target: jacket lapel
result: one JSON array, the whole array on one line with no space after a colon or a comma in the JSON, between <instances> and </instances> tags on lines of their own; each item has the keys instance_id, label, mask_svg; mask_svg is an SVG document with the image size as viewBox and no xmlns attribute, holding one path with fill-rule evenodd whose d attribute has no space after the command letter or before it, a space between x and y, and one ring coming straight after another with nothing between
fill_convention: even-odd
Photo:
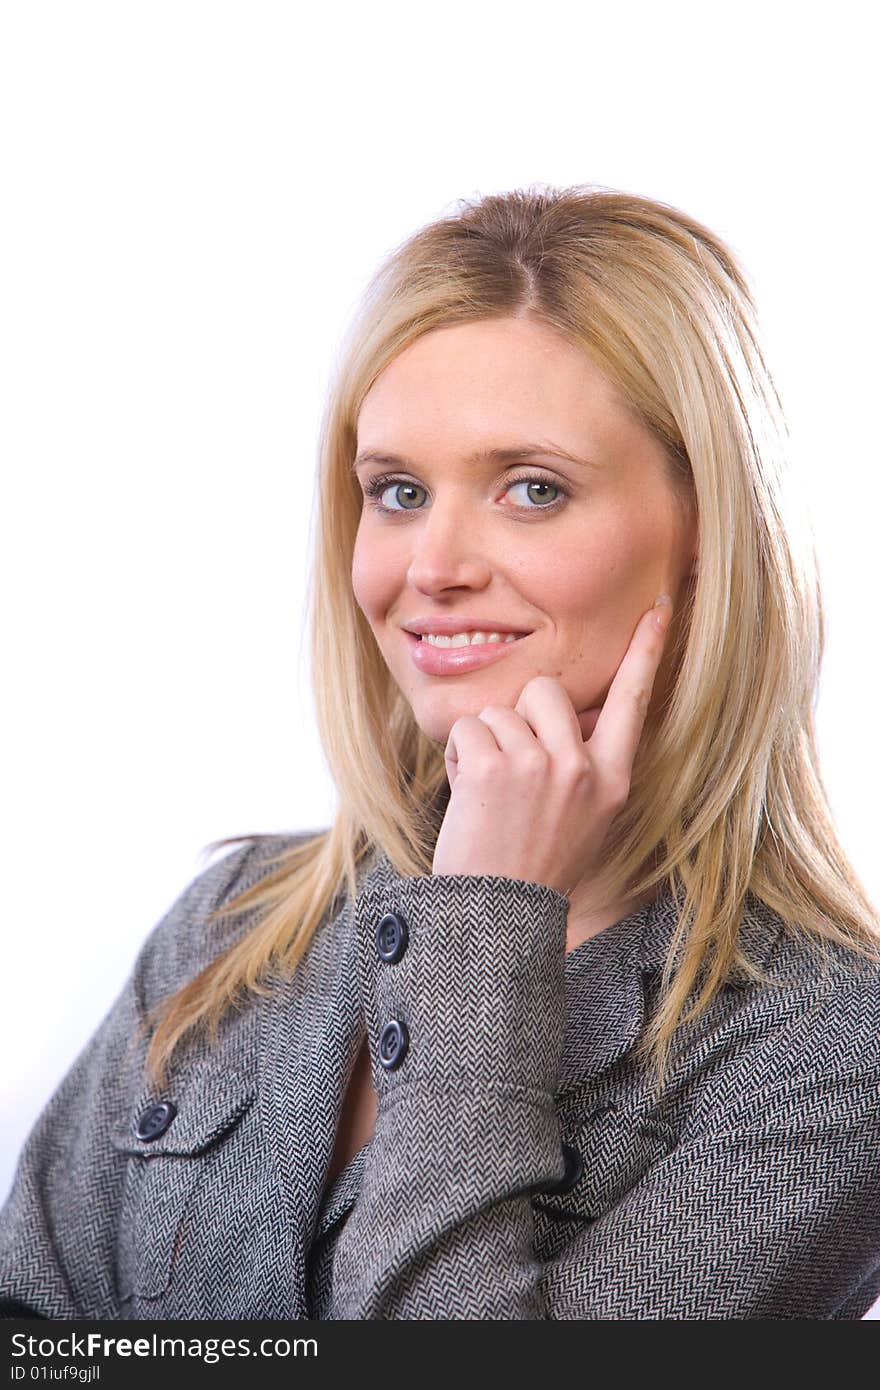
<instances>
[{"instance_id":1,"label":"jacket lapel","mask_svg":"<svg viewBox=\"0 0 880 1390\"><path fill-rule=\"evenodd\" d=\"M641 945L651 911L649 905L586 940L566 955L564 967L566 1024L557 1094L558 1098L582 1088L605 1071L636 1042L645 1022L645 1004L640 962Z\"/></svg>"},{"instance_id":2,"label":"jacket lapel","mask_svg":"<svg viewBox=\"0 0 880 1390\"><path fill-rule=\"evenodd\" d=\"M566 1030L557 1099L589 1085L636 1043L644 1027L647 1015L647 989L649 980L663 969L680 916L680 908L666 883L654 901L568 952L565 962ZM752 963L765 969L780 933L780 922L752 893L747 893L739 930L738 947ZM735 990L749 983L748 973L738 964L730 969L727 984Z\"/></svg>"}]
</instances>

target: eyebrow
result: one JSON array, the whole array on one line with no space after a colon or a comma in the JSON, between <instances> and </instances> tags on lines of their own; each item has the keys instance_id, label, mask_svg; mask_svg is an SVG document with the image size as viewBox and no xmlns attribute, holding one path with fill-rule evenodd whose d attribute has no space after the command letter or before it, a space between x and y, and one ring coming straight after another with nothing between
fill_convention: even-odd
<instances>
[{"instance_id":1,"label":"eyebrow","mask_svg":"<svg viewBox=\"0 0 880 1390\"><path fill-rule=\"evenodd\" d=\"M475 451L466 458L465 463L473 465L505 463L538 456L557 458L580 467L597 469L601 467L593 460L582 458L560 448L530 443L524 443L519 445ZM375 463L396 468L414 469L416 465L404 456L371 449L358 452L351 466L352 473L360 466L367 463Z\"/></svg>"}]
</instances>

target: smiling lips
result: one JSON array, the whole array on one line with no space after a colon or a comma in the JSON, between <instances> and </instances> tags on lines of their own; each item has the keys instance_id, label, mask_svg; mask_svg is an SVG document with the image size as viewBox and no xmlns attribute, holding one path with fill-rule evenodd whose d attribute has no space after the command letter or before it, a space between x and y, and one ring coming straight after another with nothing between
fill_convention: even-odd
<instances>
[{"instance_id":1,"label":"smiling lips","mask_svg":"<svg viewBox=\"0 0 880 1390\"><path fill-rule=\"evenodd\" d=\"M463 674L480 668L502 658L530 633L520 634L513 643L505 641L452 647L439 647L421 640L419 634L403 629L404 638L409 643L411 659L418 670L425 674L436 676ZM580 715L582 734L585 740L591 737L602 710L602 705L588 709Z\"/></svg>"},{"instance_id":2,"label":"smiling lips","mask_svg":"<svg viewBox=\"0 0 880 1390\"><path fill-rule=\"evenodd\" d=\"M462 674L486 666L510 653L528 634L520 635L512 641L507 640L454 646L437 646L422 640L419 635L404 629L404 638L409 644L411 658L417 669L426 674L439 676ZM504 632L503 628L495 627L491 632ZM459 626L457 631L466 630ZM488 634L489 629L481 629Z\"/></svg>"},{"instance_id":3,"label":"smiling lips","mask_svg":"<svg viewBox=\"0 0 880 1390\"><path fill-rule=\"evenodd\" d=\"M411 633L450 636L467 633L471 634L480 633L487 635L497 633L502 635L513 634L520 636L529 634L530 630L514 628L511 624L479 616L457 613L444 616L437 615L415 616L405 621L400 622L400 626Z\"/></svg>"}]
</instances>

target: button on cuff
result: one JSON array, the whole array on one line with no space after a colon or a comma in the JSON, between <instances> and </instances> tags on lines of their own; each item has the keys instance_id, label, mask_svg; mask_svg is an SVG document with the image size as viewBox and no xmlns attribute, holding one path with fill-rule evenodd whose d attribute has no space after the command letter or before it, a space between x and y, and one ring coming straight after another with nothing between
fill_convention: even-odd
<instances>
[{"instance_id":1,"label":"button on cuff","mask_svg":"<svg viewBox=\"0 0 880 1390\"><path fill-rule=\"evenodd\" d=\"M375 941L377 953L380 959L386 963L395 963L401 959L407 947L408 941L408 929L406 921L399 913L391 911L385 914L378 923L375 934Z\"/></svg>"},{"instance_id":2,"label":"button on cuff","mask_svg":"<svg viewBox=\"0 0 880 1390\"><path fill-rule=\"evenodd\" d=\"M387 1070L393 1070L400 1066L406 1054L409 1044L409 1034L405 1023L400 1020L390 1020L383 1028L379 1037L378 1050L378 1058L382 1067Z\"/></svg>"}]
</instances>

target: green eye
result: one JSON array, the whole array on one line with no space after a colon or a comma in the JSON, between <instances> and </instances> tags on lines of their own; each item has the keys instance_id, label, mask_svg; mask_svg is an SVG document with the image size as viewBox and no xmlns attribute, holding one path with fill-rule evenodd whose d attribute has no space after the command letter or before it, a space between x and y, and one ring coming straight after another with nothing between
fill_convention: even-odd
<instances>
[{"instance_id":1,"label":"green eye","mask_svg":"<svg viewBox=\"0 0 880 1390\"><path fill-rule=\"evenodd\" d=\"M418 502L413 500L412 494L425 491L419 485L400 479L376 479L365 490L367 497L378 498L393 488L400 503L400 507L389 507L384 504L380 505L380 510L417 510Z\"/></svg>"},{"instance_id":2,"label":"green eye","mask_svg":"<svg viewBox=\"0 0 880 1390\"><path fill-rule=\"evenodd\" d=\"M538 490L545 489L549 489L559 493L561 489L555 484L546 479L534 478L529 479L520 479L511 484L511 491L514 487L521 486L525 486L527 490L531 488ZM531 497L531 501L536 501L541 509L546 509L545 503L548 499ZM552 506L557 499L551 497L548 504Z\"/></svg>"},{"instance_id":3,"label":"green eye","mask_svg":"<svg viewBox=\"0 0 880 1390\"><path fill-rule=\"evenodd\" d=\"M418 494L426 494L426 489L421 485L401 477L382 475L373 479L363 487L364 497L379 514L392 514L420 510L422 506ZM558 495L548 501L540 496L535 497L527 491L526 495L534 505L515 504L513 509L522 512L551 511L562 505L569 495L567 491L561 484L538 475L527 475L509 480L506 487L507 493L519 486L536 490L540 494L549 489ZM384 494L393 491L398 505L389 505L381 500Z\"/></svg>"}]
</instances>

